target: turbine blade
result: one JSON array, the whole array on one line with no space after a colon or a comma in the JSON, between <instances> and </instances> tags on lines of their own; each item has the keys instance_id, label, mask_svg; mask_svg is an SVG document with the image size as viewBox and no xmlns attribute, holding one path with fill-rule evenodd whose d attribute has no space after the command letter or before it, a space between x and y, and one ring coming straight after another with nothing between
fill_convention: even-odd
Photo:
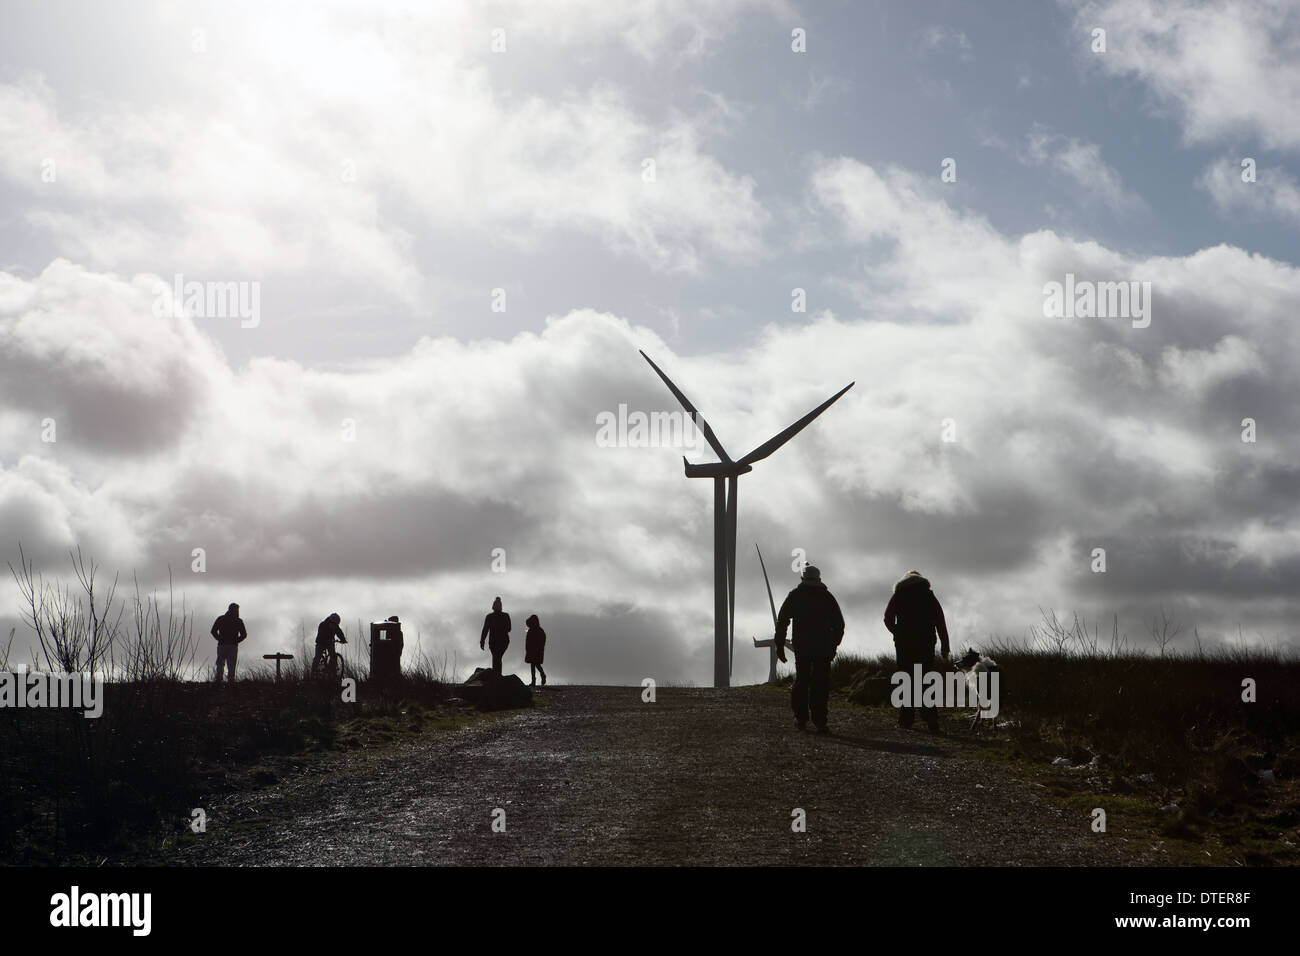
<instances>
[{"instance_id":1,"label":"turbine blade","mask_svg":"<svg viewBox=\"0 0 1300 956\"><path fill-rule=\"evenodd\" d=\"M774 629L777 621L777 614L768 577L758 544L756 543L756 548L762 569L772 614Z\"/></svg>"},{"instance_id":2,"label":"turbine blade","mask_svg":"<svg viewBox=\"0 0 1300 956\"><path fill-rule=\"evenodd\" d=\"M787 442L828 408L856 383L852 382L829 399L771 439L759 446L739 460L737 464L750 465L769 456Z\"/></svg>"},{"instance_id":3,"label":"turbine blade","mask_svg":"<svg viewBox=\"0 0 1300 956\"><path fill-rule=\"evenodd\" d=\"M639 350L641 354L671 391L695 423L702 431L708 443L723 462L731 463L731 460L723 448L707 422L688 399L655 363L643 351Z\"/></svg>"}]
</instances>

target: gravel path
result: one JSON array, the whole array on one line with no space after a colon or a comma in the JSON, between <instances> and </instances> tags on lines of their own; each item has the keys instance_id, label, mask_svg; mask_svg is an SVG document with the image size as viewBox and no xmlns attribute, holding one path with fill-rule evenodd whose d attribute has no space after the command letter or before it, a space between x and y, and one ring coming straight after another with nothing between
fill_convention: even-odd
<instances>
[{"instance_id":1,"label":"gravel path","mask_svg":"<svg viewBox=\"0 0 1300 956\"><path fill-rule=\"evenodd\" d=\"M640 687L547 687L545 705L443 734L396 743L381 755L342 754L329 774L295 774L264 790L235 795L208 808L208 837L167 856L178 865L521 865L554 864L673 865L970 865L1110 865L1148 862L1125 841L1091 832L1086 811L1061 809L1038 787L970 754L974 741L900 730L888 709L833 710L831 738L797 731L785 695L769 688L711 689L659 688L656 703L642 703ZM806 833L791 832L795 807L806 813ZM492 831L494 809L504 810L505 833Z\"/></svg>"}]
</instances>

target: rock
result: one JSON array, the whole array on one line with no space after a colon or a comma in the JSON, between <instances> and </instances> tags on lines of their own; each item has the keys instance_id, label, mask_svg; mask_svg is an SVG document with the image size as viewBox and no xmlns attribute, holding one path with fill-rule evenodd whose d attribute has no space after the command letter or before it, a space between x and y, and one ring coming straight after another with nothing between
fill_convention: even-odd
<instances>
[{"instance_id":1,"label":"rock","mask_svg":"<svg viewBox=\"0 0 1300 956\"><path fill-rule=\"evenodd\" d=\"M518 708L532 706L533 702L531 689L515 674L499 676L489 668L477 668L473 674L459 689L460 695L479 709L485 711Z\"/></svg>"},{"instance_id":2,"label":"rock","mask_svg":"<svg viewBox=\"0 0 1300 956\"><path fill-rule=\"evenodd\" d=\"M871 668L863 668L854 675L848 693L848 699L854 703L866 706L874 706L887 703L892 689L889 676Z\"/></svg>"}]
</instances>

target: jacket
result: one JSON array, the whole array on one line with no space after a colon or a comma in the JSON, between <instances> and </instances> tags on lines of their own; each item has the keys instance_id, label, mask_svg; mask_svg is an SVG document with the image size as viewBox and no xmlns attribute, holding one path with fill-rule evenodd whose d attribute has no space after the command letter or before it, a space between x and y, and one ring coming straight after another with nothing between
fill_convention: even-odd
<instances>
[{"instance_id":1,"label":"jacket","mask_svg":"<svg viewBox=\"0 0 1300 956\"><path fill-rule=\"evenodd\" d=\"M319 623L315 643L317 647L332 647L337 638L343 637L344 635L339 625L332 620L327 619Z\"/></svg>"},{"instance_id":2,"label":"jacket","mask_svg":"<svg viewBox=\"0 0 1300 956\"><path fill-rule=\"evenodd\" d=\"M908 574L894 585L894 589L885 611L884 622L897 643L906 642L933 648L937 631L944 656L949 654L949 637L941 605L931 589L930 581L918 574Z\"/></svg>"},{"instance_id":3,"label":"jacket","mask_svg":"<svg viewBox=\"0 0 1300 956\"><path fill-rule=\"evenodd\" d=\"M509 632L511 628L511 621L508 613L503 611L499 612L494 611L486 615L480 639L481 645L485 637L491 647L506 647L509 643Z\"/></svg>"},{"instance_id":4,"label":"jacket","mask_svg":"<svg viewBox=\"0 0 1300 956\"><path fill-rule=\"evenodd\" d=\"M784 600L778 614L775 636L778 650L783 652L788 627L793 618L794 624L794 652L797 657L814 658L832 658L842 640L845 624L840 608L836 600L823 583L801 582Z\"/></svg>"},{"instance_id":5,"label":"jacket","mask_svg":"<svg viewBox=\"0 0 1300 956\"><path fill-rule=\"evenodd\" d=\"M544 661L544 654L546 639L546 631L538 625L529 627L525 636L525 663L541 665Z\"/></svg>"},{"instance_id":6,"label":"jacket","mask_svg":"<svg viewBox=\"0 0 1300 956\"><path fill-rule=\"evenodd\" d=\"M216 619L210 632L217 640L219 644L239 644L248 636L242 619L227 612Z\"/></svg>"}]
</instances>

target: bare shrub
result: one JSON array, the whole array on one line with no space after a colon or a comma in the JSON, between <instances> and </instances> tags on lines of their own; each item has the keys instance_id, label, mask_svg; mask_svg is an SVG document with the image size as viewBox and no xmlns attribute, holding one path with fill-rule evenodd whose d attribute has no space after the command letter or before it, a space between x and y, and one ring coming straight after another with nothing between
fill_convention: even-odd
<instances>
[{"instance_id":1,"label":"bare shrub","mask_svg":"<svg viewBox=\"0 0 1300 956\"><path fill-rule=\"evenodd\" d=\"M19 544L20 564L16 570L10 562L8 566L21 592L23 602L22 619L34 630L47 670L71 673L94 673L109 661L120 626L123 608L117 598L117 575L106 590L97 588L98 565L84 558L80 549L69 553L78 586L48 582L27 558Z\"/></svg>"}]
</instances>

